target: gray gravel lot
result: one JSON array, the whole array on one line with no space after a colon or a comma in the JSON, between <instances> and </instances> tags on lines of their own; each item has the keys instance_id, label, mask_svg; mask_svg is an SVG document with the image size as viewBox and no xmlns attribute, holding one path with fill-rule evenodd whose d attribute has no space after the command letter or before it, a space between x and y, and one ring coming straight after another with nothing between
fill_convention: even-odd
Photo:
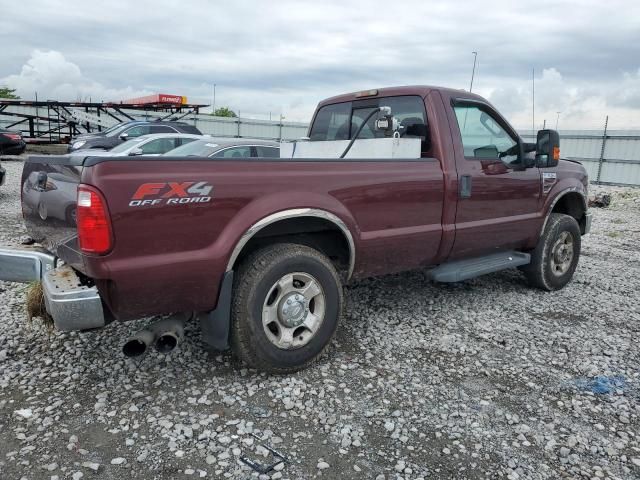
<instances>
[{"instance_id":1,"label":"gray gravel lot","mask_svg":"<svg viewBox=\"0 0 640 480\"><path fill-rule=\"evenodd\" d=\"M614 202L609 209L596 209L592 235L584 238L582 258L572 284L558 293L545 293L529 289L517 271L504 272L456 285L431 284L420 271L359 282L346 290L347 306L343 322L328 353L312 368L287 378L249 372L229 357L206 354L195 325L189 325L186 342L167 357L152 352L139 363L123 358L120 352L123 340L146 322L115 323L100 331L81 333L49 333L38 319L28 325L24 311L25 286L0 282L0 479L257 478L238 458L242 455L268 462L254 434L290 458L283 468L260 478L399 479L440 478L640 478L640 355L637 349L640 321L640 190L614 189ZM0 245L17 245L25 232L20 215L18 183L22 162L2 162L8 173L8 183L0 188ZM609 393L593 393L595 377L602 377L596 387L609 387Z\"/></svg>"}]
</instances>

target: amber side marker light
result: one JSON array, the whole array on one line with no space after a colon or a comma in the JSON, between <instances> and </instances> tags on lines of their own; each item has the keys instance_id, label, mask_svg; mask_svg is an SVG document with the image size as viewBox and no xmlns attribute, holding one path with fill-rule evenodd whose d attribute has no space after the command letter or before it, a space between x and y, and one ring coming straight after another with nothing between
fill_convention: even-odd
<instances>
[{"instance_id":1,"label":"amber side marker light","mask_svg":"<svg viewBox=\"0 0 640 480\"><path fill-rule=\"evenodd\" d=\"M559 160L560 158L560 148L558 147L554 147L553 152L553 156L554 160Z\"/></svg>"},{"instance_id":2,"label":"amber side marker light","mask_svg":"<svg viewBox=\"0 0 640 480\"><path fill-rule=\"evenodd\" d=\"M378 94L378 90L376 89L372 89L370 90L362 91L355 94L356 98L366 97L379 95Z\"/></svg>"}]
</instances>

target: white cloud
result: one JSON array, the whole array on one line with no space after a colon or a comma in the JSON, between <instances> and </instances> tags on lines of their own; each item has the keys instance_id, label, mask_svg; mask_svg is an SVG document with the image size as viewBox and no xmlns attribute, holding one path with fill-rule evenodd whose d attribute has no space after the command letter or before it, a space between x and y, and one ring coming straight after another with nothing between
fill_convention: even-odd
<instances>
[{"instance_id":1,"label":"white cloud","mask_svg":"<svg viewBox=\"0 0 640 480\"><path fill-rule=\"evenodd\" d=\"M78 65L67 60L61 52L50 50L51 51L34 50L29 58L22 68L19 74L10 75L0 80L0 84L8 85L15 89L17 94L26 99L33 99L36 92L40 99L50 99L64 101L81 100L86 101L90 98L94 101L115 101L151 93L147 90L138 90L131 87L119 88L110 88L97 81L85 76Z\"/></svg>"},{"instance_id":2,"label":"white cloud","mask_svg":"<svg viewBox=\"0 0 640 480\"><path fill-rule=\"evenodd\" d=\"M282 111L289 120L309 120L316 103L324 97L355 90L394 85L427 84L468 89L474 50L479 52L474 90L489 97L517 127L531 128L531 68L536 68L536 119L554 121L559 110L564 128L600 128L606 114L617 128L640 128L640 53L637 40L640 29L640 4L626 2L621 9L599 0L552 0L431 2L407 0L397 9L384 0L351 1L325 0L321 2L238 0L221 6L206 0L156 2L112 0L107 9L90 1L68 0L63 4L49 0L31 0L29 9L18 9L2 31L12 42L0 58L0 81L20 90L25 98L33 98L33 92L54 98L120 99L147 92L162 92L186 95L192 102L210 103L213 82L217 84L217 103L248 114L277 115Z\"/></svg>"}]
</instances>

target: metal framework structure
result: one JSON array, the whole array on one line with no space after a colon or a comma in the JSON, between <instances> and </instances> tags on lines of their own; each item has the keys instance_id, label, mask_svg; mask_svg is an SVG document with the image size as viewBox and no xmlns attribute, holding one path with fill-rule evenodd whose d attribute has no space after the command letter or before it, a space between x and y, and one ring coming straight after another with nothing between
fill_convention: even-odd
<instances>
[{"instance_id":1,"label":"metal framework structure","mask_svg":"<svg viewBox=\"0 0 640 480\"><path fill-rule=\"evenodd\" d=\"M208 106L203 104L132 104L105 102L63 102L50 100L42 101L8 100L0 100L0 116L6 116L17 117L17 121L3 127L8 128L19 127L23 132L28 132L28 137L24 139L30 143L59 143L79 134L100 131L116 123L138 119L131 115L131 111L150 112L167 112L166 116L160 119L176 120L191 114L198 114L201 107ZM9 107L27 107L25 108L13 108Z\"/></svg>"}]
</instances>

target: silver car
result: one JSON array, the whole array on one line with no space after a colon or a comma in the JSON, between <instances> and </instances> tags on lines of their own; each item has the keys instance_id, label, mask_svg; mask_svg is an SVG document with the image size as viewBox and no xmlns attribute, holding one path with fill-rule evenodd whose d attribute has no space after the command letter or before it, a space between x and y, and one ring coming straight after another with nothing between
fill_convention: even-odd
<instances>
[{"instance_id":1,"label":"silver car","mask_svg":"<svg viewBox=\"0 0 640 480\"><path fill-rule=\"evenodd\" d=\"M279 158L279 143L272 141L254 139L211 137L200 139L179 147L164 154L166 156L184 157L188 156L222 158L246 158L250 157L269 158Z\"/></svg>"},{"instance_id":2,"label":"silver car","mask_svg":"<svg viewBox=\"0 0 640 480\"><path fill-rule=\"evenodd\" d=\"M73 156L126 156L149 155L157 156L200 139L207 138L200 135L177 133L161 133L145 135L128 140L108 150L81 150L70 153Z\"/></svg>"}]
</instances>

